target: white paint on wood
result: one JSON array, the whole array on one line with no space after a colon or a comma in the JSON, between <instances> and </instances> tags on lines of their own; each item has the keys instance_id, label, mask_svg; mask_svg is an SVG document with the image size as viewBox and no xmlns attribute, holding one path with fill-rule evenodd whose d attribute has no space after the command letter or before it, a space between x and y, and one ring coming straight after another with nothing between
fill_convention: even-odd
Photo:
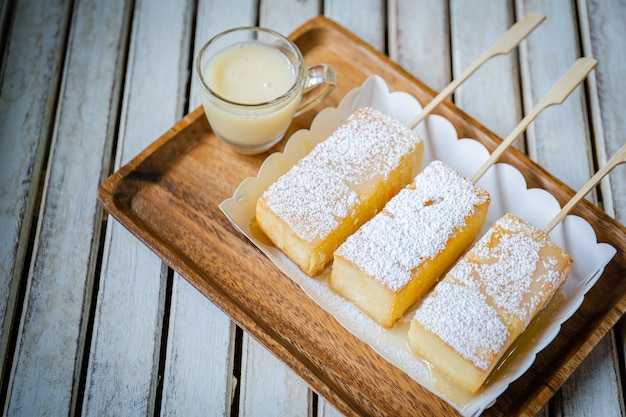
<instances>
[{"instance_id":1,"label":"white paint on wood","mask_svg":"<svg viewBox=\"0 0 626 417\"><path fill-rule=\"evenodd\" d=\"M167 270L156 255L143 245L122 226L112 219L108 224L104 249L104 260L98 295L85 389L85 394L82 405L82 416L115 415L153 415L156 395L158 361L164 309Z\"/></svg>"},{"instance_id":2,"label":"white paint on wood","mask_svg":"<svg viewBox=\"0 0 626 417\"><path fill-rule=\"evenodd\" d=\"M623 116L623 111L626 107L626 86L623 81L626 73L626 2L606 2L594 0L580 0L578 4L581 26L586 26L587 30L582 38L584 53L598 59L598 64L589 81L590 91L590 112L593 118L593 126L598 164L603 165L626 141L626 121ZM622 166L617 168L602 181L603 209L624 225L626 222L626 168Z\"/></svg>"},{"instance_id":3,"label":"white paint on wood","mask_svg":"<svg viewBox=\"0 0 626 417\"><path fill-rule=\"evenodd\" d=\"M521 119L521 100L519 92L519 76L517 70L516 48L511 53L494 57L477 70L465 83L459 87L454 95L455 104L502 138L507 137ZM511 4L497 0L474 2L459 0L450 2L452 49L453 78L464 70L508 30L515 20ZM532 33L528 36L536 36ZM517 147L521 144L516 142Z\"/></svg>"},{"instance_id":4,"label":"white paint on wood","mask_svg":"<svg viewBox=\"0 0 626 417\"><path fill-rule=\"evenodd\" d=\"M33 219L36 219L35 207L42 169L46 157L45 152L52 130L63 57L64 40L67 29L70 2L41 2L34 0L14 4L13 21L7 23L8 27L6 48L2 53L0 92L0 289L0 356L4 358L13 321L20 313L16 312L18 288L24 269L28 269L28 262L25 258ZM9 2L3 2L1 9L3 22L9 6ZM4 373L4 360L0 364L0 372Z\"/></svg>"},{"instance_id":5,"label":"white paint on wood","mask_svg":"<svg viewBox=\"0 0 626 417\"><path fill-rule=\"evenodd\" d=\"M592 0L580 0L578 3L581 25L588 29L582 38L584 52L598 59L598 67L589 82L590 92L590 112L593 118L593 127L598 163L603 165L626 140L626 122L623 117L623 110L626 106L626 89L623 79L626 69L626 5L623 1L607 2ZM626 167L619 166L603 180L601 185L604 210L623 224L626 224ZM624 360L626 356L626 320L622 318L614 335L621 335L620 346L623 348L616 353ZM623 396L625 380L617 379L621 415L626 415L625 401ZM619 369L616 361L614 368Z\"/></svg>"},{"instance_id":6,"label":"white paint on wood","mask_svg":"<svg viewBox=\"0 0 626 417\"><path fill-rule=\"evenodd\" d=\"M441 91L451 80L448 2L441 0L432 0L416 2L412 0L389 0L388 19L389 56L418 79L437 91Z\"/></svg>"},{"instance_id":7,"label":"white paint on wood","mask_svg":"<svg viewBox=\"0 0 626 417\"><path fill-rule=\"evenodd\" d=\"M160 355L163 317L165 306L165 284L166 268L157 256L115 221L111 220L107 226L107 236L91 347L83 408L83 415L124 414L153 414L159 377L157 372ZM189 50L180 47L190 43L191 3L185 0L166 2L156 0L136 2L128 61L118 148L116 152L116 169L127 162L173 125L180 118L188 74L186 69Z\"/></svg>"},{"instance_id":8,"label":"white paint on wood","mask_svg":"<svg viewBox=\"0 0 626 417\"><path fill-rule=\"evenodd\" d=\"M620 402L620 391L615 382L619 376L616 372L616 363L614 355L615 350L613 332L610 332L594 349L563 386L561 390L561 409L564 416L590 416L619 417L623 416L623 406Z\"/></svg>"},{"instance_id":9,"label":"white paint on wood","mask_svg":"<svg viewBox=\"0 0 626 417\"><path fill-rule=\"evenodd\" d=\"M310 393L304 381L294 373L262 346L248 335L244 333L243 342L241 376L240 407L240 415L244 417L252 417L261 415L288 416L298 417L307 415L309 411Z\"/></svg>"},{"instance_id":10,"label":"white paint on wood","mask_svg":"<svg viewBox=\"0 0 626 417\"><path fill-rule=\"evenodd\" d=\"M588 81L589 91L589 111L592 118L593 132L598 166L602 166L625 141L626 123L621 116L622 110L626 104L626 88L623 81L623 75L626 70L626 4L616 7L617 2L604 2L592 0L579 0L578 8L584 54L598 59L598 65ZM615 380L616 387L600 394L600 401L609 401L609 407L619 407L619 415L626 415L623 375L619 374L619 361L616 355L621 355L623 361L626 356L626 321L622 318L617 326L618 330L612 330L598 348L592 352L589 362L601 361L600 371L593 374L601 379L604 369L611 378L609 383L613 383L613 374L617 373ZM626 198L623 190L626 190L626 167L619 166L601 182L603 209L623 224L626 224ZM574 386L586 385L582 389L587 389L586 382L589 376L584 369L595 369L594 363L590 365L584 364L583 370L577 370L574 377L581 380ZM620 344L621 350L616 349L614 339L621 334ZM604 389L606 382L591 378L600 387ZM611 399L613 392L617 392L617 398ZM606 363L609 356L613 363ZM569 395L577 395L575 390Z\"/></svg>"},{"instance_id":11,"label":"white paint on wood","mask_svg":"<svg viewBox=\"0 0 626 417\"><path fill-rule=\"evenodd\" d=\"M567 71L580 55L578 44L578 32L572 3L544 0L520 1L517 10L519 15L532 11L539 11L548 17L524 44L521 50L521 64L523 79L524 109L527 114ZM530 157L575 190L579 189L590 177L591 167L591 155L585 151L590 148L590 144L583 87L578 87L562 104L548 108L527 129L528 153Z\"/></svg>"},{"instance_id":12,"label":"white paint on wood","mask_svg":"<svg viewBox=\"0 0 626 417\"><path fill-rule=\"evenodd\" d=\"M55 129L50 152L38 227L34 247L9 389L9 400L6 406L8 415L71 415L75 405L87 322L85 313L89 308L102 212L95 198L102 173L102 165L114 123L111 117L111 102L115 100L116 70L115 65L119 60L119 41L122 23L122 9L111 1L105 8L77 8L70 33L69 46L73 53L66 57ZM48 53L61 56L62 49L48 52L48 42L65 42L60 27L69 15L69 8L60 9L53 15L48 8L40 15L36 9L43 7L39 2L26 11L35 15L30 22L16 22L16 26L42 26L43 32L55 30L47 36L31 34L27 39L36 45L20 45L26 49L32 48L40 54L34 62L24 61L31 66L11 85L18 90L28 85L28 75L46 67L46 61L57 62ZM20 119L17 114L11 115L24 131L35 133L51 120L38 120L38 114L50 113L52 108L40 113L39 106L57 99L42 79L35 79L35 84L42 83L39 87L19 92L24 97L36 101L43 97L42 103L31 103L24 116L32 125ZM50 70L60 75L60 69L55 63ZM37 116L31 120L27 115L31 111ZM32 52L22 50L26 59Z\"/></svg>"},{"instance_id":13,"label":"white paint on wood","mask_svg":"<svg viewBox=\"0 0 626 417\"><path fill-rule=\"evenodd\" d=\"M386 29L385 14L385 7L384 2L377 0L363 0L356 2L349 3L343 0L327 0L324 4L324 14L342 25L373 47L377 50L382 52L386 52L385 33Z\"/></svg>"},{"instance_id":14,"label":"white paint on wood","mask_svg":"<svg viewBox=\"0 0 626 417\"><path fill-rule=\"evenodd\" d=\"M203 295L178 275L174 282L168 337L161 415L166 416L214 416L227 415L230 411L231 397L235 387L232 375L231 357L234 353L234 327L227 316L216 307Z\"/></svg>"},{"instance_id":15,"label":"white paint on wood","mask_svg":"<svg viewBox=\"0 0 626 417\"><path fill-rule=\"evenodd\" d=\"M320 0L282 1L284 0L261 0L259 3L259 25L270 28L286 36L298 27L310 19L320 14L321 8Z\"/></svg>"},{"instance_id":16,"label":"white paint on wood","mask_svg":"<svg viewBox=\"0 0 626 417\"><path fill-rule=\"evenodd\" d=\"M323 401L319 403L318 408L318 417L342 417L343 413L339 412L334 406L329 403L325 401Z\"/></svg>"}]
</instances>

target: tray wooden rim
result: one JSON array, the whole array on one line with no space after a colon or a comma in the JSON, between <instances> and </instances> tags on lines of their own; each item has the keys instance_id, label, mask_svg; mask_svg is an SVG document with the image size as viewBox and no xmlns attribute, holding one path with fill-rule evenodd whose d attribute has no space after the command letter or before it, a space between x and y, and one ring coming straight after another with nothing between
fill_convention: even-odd
<instances>
[{"instance_id":1,"label":"tray wooden rim","mask_svg":"<svg viewBox=\"0 0 626 417\"><path fill-rule=\"evenodd\" d=\"M178 253L160 244L158 232L146 228L141 221L128 215L124 206L133 195L119 192L120 186L132 180L138 168L147 162L161 148L177 138L180 134L197 125L207 125L202 108L200 107L184 117L167 132L129 162L102 182L98 191L98 200L108 212L174 269L190 282L275 355L288 365L318 392L344 413L360 415L380 411L372 404L364 404L341 395L342 391L332 377L323 372L313 363L315 358L309 358L301 351L285 342L276 330L255 320L253 314L230 295L208 282L205 276ZM626 290L611 308L583 322L589 329L584 340L572 341L569 357L539 378L545 382L530 392L526 398L520 398L516 408L506 410L518 413L536 414L597 344L624 314L626 310ZM427 96L434 97L435 92L409 74L386 56L378 52L338 24L323 16L319 16L307 22L291 34L290 38L295 40L314 30L326 30L339 32L342 36L376 56L393 70L419 87ZM534 182L551 192L563 205L575 192L516 149L510 148L501 160L517 167ZM598 233L598 227L606 235L614 237L617 242L611 242L618 250L619 263L625 264L623 252L626 247L626 231L624 227L588 201L583 201L571 212L587 219ZM453 113L462 118L484 137L482 142L492 151L501 139L449 102L445 102L434 112L444 115ZM607 266L604 275L618 273L620 266L613 265L618 262L615 258ZM510 395L511 387L500 397ZM531 173L524 169L526 165L532 167ZM240 233L231 227L233 235ZM254 246L242 237L249 246Z\"/></svg>"}]
</instances>

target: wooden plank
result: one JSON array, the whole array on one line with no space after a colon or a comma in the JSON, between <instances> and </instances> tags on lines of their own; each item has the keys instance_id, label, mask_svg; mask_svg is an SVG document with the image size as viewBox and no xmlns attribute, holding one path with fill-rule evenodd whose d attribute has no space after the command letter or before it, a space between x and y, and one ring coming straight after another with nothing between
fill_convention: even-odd
<instances>
[{"instance_id":1,"label":"wooden plank","mask_svg":"<svg viewBox=\"0 0 626 417\"><path fill-rule=\"evenodd\" d=\"M286 36L290 34L295 29L308 20L320 14L321 6L320 0L309 0L284 2L280 0L263 0L259 2L259 12L258 17L260 26L267 27L272 29Z\"/></svg>"},{"instance_id":2,"label":"wooden plank","mask_svg":"<svg viewBox=\"0 0 626 417\"><path fill-rule=\"evenodd\" d=\"M32 264L18 339L7 407L8 414L37 415L71 414L75 408L93 280L102 210L94 199L103 176L103 170L115 125L117 96L119 92L118 65L122 59L118 46L124 30L124 10L119 3L109 2L105 8L78 6L72 24L65 70L56 65L51 69L63 76L55 129L46 176L39 226L34 244ZM70 7L62 7L55 15L37 14L39 3L29 11L36 16L29 22L22 22L14 26L36 26L42 22L65 21L70 14ZM66 39L62 33L50 34L50 39L57 43ZM36 42L44 37L31 34L30 41ZM30 69L46 67L32 61ZM38 93L32 92L21 97L37 97ZM47 59L39 55L37 62Z\"/></svg>"},{"instance_id":3,"label":"wooden plank","mask_svg":"<svg viewBox=\"0 0 626 417\"><path fill-rule=\"evenodd\" d=\"M18 291L24 270L28 270L27 250L33 222L36 218L38 193L51 135L64 56L63 51L68 29L68 18L71 1L44 2L23 0L12 4L13 20L9 23L9 3L4 1L1 7L3 25L7 25L7 36L0 45L5 45L0 64L2 81L0 87L0 180L0 276L0 328L0 375L5 375L5 360L11 331L19 315Z\"/></svg>"},{"instance_id":4,"label":"wooden plank","mask_svg":"<svg viewBox=\"0 0 626 417\"><path fill-rule=\"evenodd\" d=\"M324 15L336 21L358 36L367 43L379 51L386 52L386 10L384 1L376 0L367 0L356 2L348 2L340 0L329 0L324 3Z\"/></svg>"},{"instance_id":5,"label":"wooden plank","mask_svg":"<svg viewBox=\"0 0 626 417\"><path fill-rule=\"evenodd\" d=\"M593 130L598 158L598 164L604 164L625 142L626 122L622 116L626 103L626 92L624 88L623 75L626 71L626 41L626 5L615 2L608 3L595 0L579 0L580 20L588 25L586 36L582 37L585 54L596 58L598 62L595 73L589 80L590 92L590 111L593 118ZM622 191L626 189L626 177L623 165L609 175L602 185L603 204L604 210L626 225L626 194Z\"/></svg>"},{"instance_id":6,"label":"wooden plank","mask_svg":"<svg viewBox=\"0 0 626 417\"><path fill-rule=\"evenodd\" d=\"M575 415L623 416L623 404L621 398L622 392L617 384L614 340L612 331L594 349L561 389L553 404L558 404L564 416Z\"/></svg>"},{"instance_id":7,"label":"wooden plank","mask_svg":"<svg viewBox=\"0 0 626 417\"><path fill-rule=\"evenodd\" d=\"M526 114L581 55L578 45L578 32L573 5L551 0L529 0L519 2L517 14L522 15L530 11L538 11L546 15L547 19L523 45L521 51L523 55L521 65L523 78L524 110ZM527 130L528 152L532 159L537 162L574 189L579 189L589 178L592 171L591 157L586 151L590 146L583 87L578 87L563 104L546 109Z\"/></svg>"},{"instance_id":8,"label":"wooden plank","mask_svg":"<svg viewBox=\"0 0 626 417\"><path fill-rule=\"evenodd\" d=\"M303 380L290 370L260 344L250 337L246 335L242 351L241 389L240 408L240 415L244 417L252 417L260 414L282 416L305 416L310 413L310 399L312 394Z\"/></svg>"},{"instance_id":9,"label":"wooden plank","mask_svg":"<svg viewBox=\"0 0 626 417\"><path fill-rule=\"evenodd\" d=\"M157 256L115 221L109 221L107 226L102 269L95 316L82 415L120 414L129 415L154 413L158 395L160 350L167 294L167 269ZM127 162L179 119L183 109L185 85L188 79L187 66L188 51L180 46L189 44L193 8L188 1L165 2L155 1L135 2L131 34L121 121L115 164L116 169ZM166 27L168 36L162 35Z\"/></svg>"},{"instance_id":10,"label":"wooden plank","mask_svg":"<svg viewBox=\"0 0 626 417\"><path fill-rule=\"evenodd\" d=\"M584 54L595 57L598 61L596 69L588 81L589 91L589 111L592 118L592 130L594 138L598 166L602 166L625 141L626 123L620 113L626 103L624 86L622 77L626 70L626 44L623 40L626 36L626 7L615 2L601 2L593 0L581 0L577 2L581 31L581 36ZM599 369L597 378L602 378L602 370L609 368L609 384L617 384L608 393L596 394L600 400L608 402L607 407L611 407L613 415L625 415L626 411L624 394L625 376L620 372L619 361L615 357L620 354L623 361L626 356L625 346L626 320L622 319L615 330L590 356L587 361L604 361L600 367L592 363L586 368ZM603 209L623 224L626 222L626 198L623 191L626 187L626 169L621 165L605 178L601 185ZM585 386L581 389L593 392L596 388L594 377L590 378L584 371L578 371L581 381L577 384ZM602 382L597 385L600 390L607 382ZM617 337L622 337L617 343L621 350L615 346Z\"/></svg>"},{"instance_id":11,"label":"wooden plank","mask_svg":"<svg viewBox=\"0 0 626 417\"><path fill-rule=\"evenodd\" d=\"M340 412L334 407L329 403L326 401L321 401L318 406L318 412L317 416L320 417L340 417L344 415Z\"/></svg>"},{"instance_id":12,"label":"wooden plank","mask_svg":"<svg viewBox=\"0 0 626 417\"><path fill-rule=\"evenodd\" d=\"M163 390L161 415L227 415L230 411L232 398L237 382L233 377L233 363L239 359L234 358L235 326L229 318L178 274L174 273ZM231 1L226 4L217 0L199 2L196 17L195 39L192 60L197 56L198 51L204 43L221 31L239 26L254 25L257 12L256 5L250 0L241 0ZM194 109L201 104L196 77L196 66L192 64L189 108Z\"/></svg>"},{"instance_id":13,"label":"wooden plank","mask_svg":"<svg viewBox=\"0 0 626 417\"><path fill-rule=\"evenodd\" d=\"M580 86L563 104L544 111L528 131L528 152L531 157L574 189L580 188L593 174L592 156L588 149L592 149L588 123L585 90ZM579 47L579 28L573 3L566 5L557 1L530 0L517 3L518 13L534 10L544 13L549 18L536 30L537 36L530 38L521 51L525 111L529 110L582 53ZM564 385L559 394L551 401L550 410L561 410L565 413L580 413L583 409L592 410L592 414L611 416L620 414L615 402L620 390L618 383L619 371L610 353L614 348L611 343L611 336L607 335Z\"/></svg>"},{"instance_id":14,"label":"wooden plank","mask_svg":"<svg viewBox=\"0 0 626 417\"><path fill-rule=\"evenodd\" d=\"M153 415L156 399L158 360L164 310L167 270L157 257L117 222L111 222L107 227L101 280L98 295L82 408L82 416L97 416L109 413Z\"/></svg>"},{"instance_id":15,"label":"wooden plank","mask_svg":"<svg viewBox=\"0 0 626 417\"><path fill-rule=\"evenodd\" d=\"M0 49L6 50L7 33L9 32L8 26L10 22L11 13L12 9L11 7L11 3L7 1L3 1L5 2L0 3ZM1 58L4 59L4 56Z\"/></svg>"},{"instance_id":16,"label":"wooden plank","mask_svg":"<svg viewBox=\"0 0 626 417\"><path fill-rule=\"evenodd\" d=\"M231 324L230 319L184 279L177 275L173 284L165 370L163 381L163 394L160 415L167 416L212 415L228 415L236 382L232 377L232 358L234 347L235 326Z\"/></svg>"},{"instance_id":17,"label":"wooden plank","mask_svg":"<svg viewBox=\"0 0 626 417\"><path fill-rule=\"evenodd\" d=\"M507 137L521 119L521 98L519 92L519 76L517 69L516 49L510 53L492 58L473 74L457 91L454 95L455 104L503 138ZM451 53L454 78L469 66L475 59L492 45L516 20L510 3L494 0L477 3L463 1L454 1L450 2L452 49ZM476 26L477 22L482 22L478 31Z\"/></svg>"},{"instance_id":18,"label":"wooden plank","mask_svg":"<svg viewBox=\"0 0 626 417\"><path fill-rule=\"evenodd\" d=\"M441 0L431 0L420 2L409 0L390 0L388 10L389 56L414 76L437 91L442 90L451 80L449 16L448 2Z\"/></svg>"},{"instance_id":19,"label":"wooden plank","mask_svg":"<svg viewBox=\"0 0 626 417\"><path fill-rule=\"evenodd\" d=\"M624 142L625 122L620 114L620 105L624 106L625 94L622 78L626 64L624 56L626 46L623 41L626 29L626 7L610 7L605 3L594 1L588 1L587 7L583 3L579 8L582 14L589 16L590 34L589 38L583 38L586 52L596 57L599 61L595 76L589 83L592 90L591 110L594 122L594 131L599 164L603 164ZM626 177L623 166L619 166L602 182L603 208L622 223L626 224L626 199L623 191L626 187ZM619 344L622 348L618 353L622 358L622 362L626 356L626 319L622 319L615 334L620 337ZM624 392L622 388L620 398L621 413L626 415ZM621 373L621 380L617 380L621 387L626 385L625 375Z\"/></svg>"},{"instance_id":20,"label":"wooden plank","mask_svg":"<svg viewBox=\"0 0 626 417\"><path fill-rule=\"evenodd\" d=\"M242 343L239 410L242 415L256 415L260 411L274 415L290 415L299 416L308 414L310 393L306 384L284 364L276 358L268 353L264 347L244 332ZM303 23L318 14L319 2L315 1L293 2L283 2L279 0L260 1L258 13L258 22L259 26L270 28L286 36ZM267 381L279 381L279 385L271 383ZM282 388L276 389L277 385Z\"/></svg>"}]
</instances>

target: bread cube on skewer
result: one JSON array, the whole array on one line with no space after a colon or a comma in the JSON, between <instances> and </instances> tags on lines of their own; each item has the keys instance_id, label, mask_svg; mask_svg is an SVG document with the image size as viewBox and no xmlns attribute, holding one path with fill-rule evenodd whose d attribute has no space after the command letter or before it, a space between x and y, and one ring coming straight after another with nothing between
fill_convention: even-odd
<instances>
[{"instance_id":1,"label":"bread cube on skewer","mask_svg":"<svg viewBox=\"0 0 626 417\"><path fill-rule=\"evenodd\" d=\"M363 108L358 110L328 138L319 144L306 156L268 188L258 200L256 208L256 218L260 227L270 240L303 271L311 277L320 273L332 258L334 251L345 239L379 211L387 201L409 183L421 169L423 154L423 142L415 132L391 117L371 108Z\"/></svg>"},{"instance_id":2,"label":"bread cube on skewer","mask_svg":"<svg viewBox=\"0 0 626 417\"><path fill-rule=\"evenodd\" d=\"M331 288L357 306L382 326L389 327L412 305L427 293L443 274L462 254L472 243L480 231L485 220L490 201L488 193L442 162L434 160L415 178L414 182L389 201L383 210L346 240L335 253L330 282Z\"/></svg>"},{"instance_id":3,"label":"bread cube on skewer","mask_svg":"<svg viewBox=\"0 0 626 417\"><path fill-rule=\"evenodd\" d=\"M546 232L540 230L511 214L507 214L497 221L465 255L455 265L420 304L411 322L408 337L411 350L441 371L454 382L472 394L477 392L514 342L526 329L530 323L552 298L571 272L573 261L568 254L552 242Z\"/></svg>"},{"instance_id":4,"label":"bread cube on skewer","mask_svg":"<svg viewBox=\"0 0 626 417\"><path fill-rule=\"evenodd\" d=\"M545 230L541 230L511 214L506 214L496 222L448 273L429 295L418 307L410 324L408 339L411 350L439 369L453 381L470 393L477 393L499 365L515 341L552 299L567 279L573 268L573 258L550 240L549 233L586 194L594 187L616 166L626 162L626 143L611 158L561 209L548 224Z\"/></svg>"}]
</instances>

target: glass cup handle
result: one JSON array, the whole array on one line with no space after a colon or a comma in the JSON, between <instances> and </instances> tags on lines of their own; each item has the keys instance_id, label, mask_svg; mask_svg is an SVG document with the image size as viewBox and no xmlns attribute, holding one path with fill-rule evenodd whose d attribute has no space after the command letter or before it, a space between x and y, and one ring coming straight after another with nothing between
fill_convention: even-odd
<instances>
[{"instance_id":1,"label":"glass cup handle","mask_svg":"<svg viewBox=\"0 0 626 417\"><path fill-rule=\"evenodd\" d=\"M334 90L336 83L336 74L334 68L327 64L319 64L308 67L308 79L303 91L300 104L293 117L295 117L307 111L322 101Z\"/></svg>"}]
</instances>

